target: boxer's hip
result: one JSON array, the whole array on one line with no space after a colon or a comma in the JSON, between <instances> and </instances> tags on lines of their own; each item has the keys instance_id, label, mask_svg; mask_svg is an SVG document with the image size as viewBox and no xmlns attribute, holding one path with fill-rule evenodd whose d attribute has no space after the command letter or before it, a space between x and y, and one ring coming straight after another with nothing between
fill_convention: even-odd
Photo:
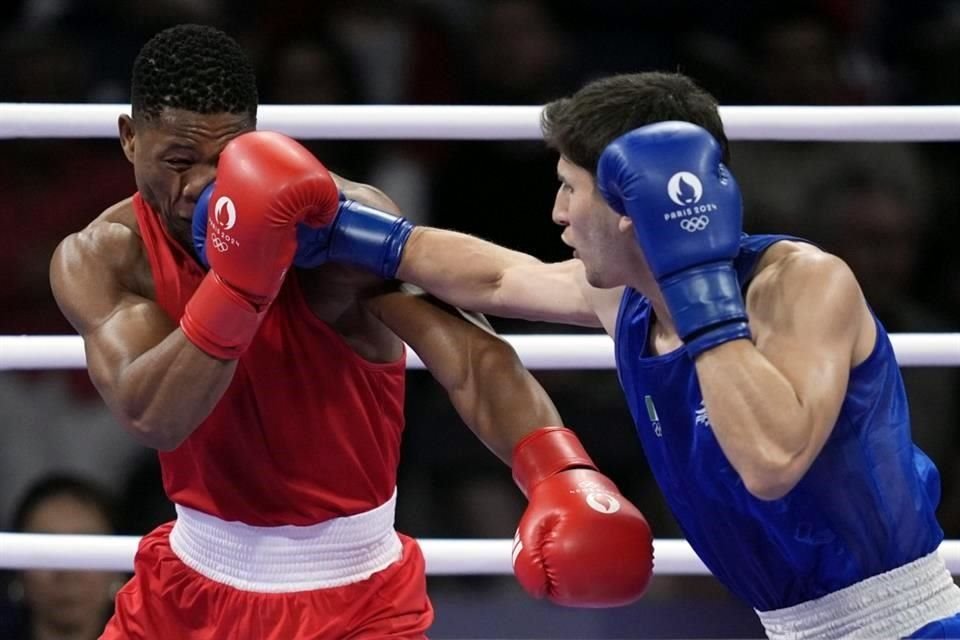
<instances>
[{"instance_id":1,"label":"boxer's hip","mask_svg":"<svg viewBox=\"0 0 960 640\"><path fill-rule=\"evenodd\" d=\"M426 594L425 561L416 541L393 530L394 499L371 511L309 527L251 527L237 523L227 523L189 509L178 508L178 521L164 525L144 537L137 552L134 577L116 596L116 611L102 639L175 637L191 639L284 637L293 640L323 637L341 637L360 632L379 638L421 638L434 619L432 607Z\"/></svg>"},{"instance_id":2,"label":"boxer's hip","mask_svg":"<svg viewBox=\"0 0 960 640\"><path fill-rule=\"evenodd\" d=\"M169 537L171 549L184 564L211 580L243 590L264 593L284 593L336 587L362 581L400 559L402 544L394 528L395 494L385 503L369 511L308 526L257 527L237 522L229 522L177 504L177 518Z\"/></svg>"},{"instance_id":3,"label":"boxer's hip","mask_svg":"<svg viewBox=\"0 0 960 640\"><path fill-rule=\"evenodd\" d=\"M960 611L960 589L955 584L943 561L936 551L931 554L892 570L866 579L827 595L783 609L757 612L769 638L790 638L800 640L808 638L878 637L903 637L934 621L950 617Z\"/></svg>"}]
</instances>

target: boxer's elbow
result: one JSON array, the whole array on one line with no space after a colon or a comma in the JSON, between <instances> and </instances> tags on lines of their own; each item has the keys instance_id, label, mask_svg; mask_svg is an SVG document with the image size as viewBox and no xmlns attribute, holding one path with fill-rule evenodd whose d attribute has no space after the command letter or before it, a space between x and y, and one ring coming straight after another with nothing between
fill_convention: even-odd
<instances>
[{"instance_id":1,"label":"boxer's elbow","mask_svg":"<svg viewBox=\"0 0 960 640\"><path fill-rule=\"evenodd\" d=\"M141 445L163 452L173 451L183 443L192 431L185 429L183 421L173 421L146 413L138 415L127 415L123 421L126 431Z\"/></svg>"},{"instance_id":2,"label":"boxer's elbow","mask_svg":"<svg viewBox=\"0 0 960 640\"><path fill-rule=\"evenodd\" d=\"M500 403L514 395L523 395L524 389L530 386L530 374L524 367L513 346L499 337L491 335L475 339L469 355L470 368L465 380L469 386L471 394L482 400L482 404L494 414L493 418L500 418L498 407Z\"/></svg>"},{"instance_id":3,"label":"boxer's elbow","mask_svg":"<svg viewBox=\"0 0 960 640\"><path fill-rule=\"evenodd\" d=\"M776 478L752 476L743 477L745 488L751 495L760 500L767 501L779 500L792 490L796 483L791 482L780 478Z\"/></svg>"},{"instance_id":4,"label":"boxer's elbow","mask_svg":"<svg viewBox=\"0 0 960 640\"><path fill-rule=\"evenodd\" d=\"M135 375L123 375L110 391L104 394L113 413L125 430L142 445L163 452L169 452L180 446L207 417L212 411L217 401L209 392L210 386L204 386L198 397L190 392L198 389L197 384L187 387L158 383L152 378L145 378Z\"/></svg>"},{"instance_id":5,"label":"boxer's elbow","mask_svg":"<svg viewBox=\"0 0 960 640\"><path fill-rule=\"evenodd\" d=\"M756 498L765 501L779 500L789 493L801 480L807 468L797 456L784 454L776 456L765 456L762 461L757 461L746 469L740 471L741 478L747 491Z\"/></svg>"},{"instance_id":6,"label":"boxer's elbow","mask_svg":"<svg viewBox=\"0 0 960 640\"><path fill-rule=\"evenodd\" d=\"M494 335L477 332L467 338L462 347L457 366L452 368L452 375L448 375L444 385L452 399L456 400L469 414L471 423L488 422L491 416L490 406L492 398L501 397L500 389L509 387L513 371L519 361L512 346Z\"/></svg>"}]
</instances>

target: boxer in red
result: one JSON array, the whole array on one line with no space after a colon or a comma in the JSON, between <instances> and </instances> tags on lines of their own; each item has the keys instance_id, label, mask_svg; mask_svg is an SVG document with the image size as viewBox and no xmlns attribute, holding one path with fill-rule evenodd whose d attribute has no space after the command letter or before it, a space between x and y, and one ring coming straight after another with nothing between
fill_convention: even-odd
<instances>
[{"instance_id":1,"label":"boxer in red","mask_svg":"<svg viewBox=\"0 0 960 640\"><path fill-rule=\"evenodd\" d=\"M564 428L553 404L506 343L471 322L393 284L335 264L296 268L297 229L330 223L342 197L395 213L396 206L378 190L333 176L297 143L277 134L256 132L257 95L251 66L235 42L211 27L181 26L160 33L144 46L134 65L131 114L118 120L122 149L133 165L138 191L62 242L51 262L51 284L59 306L83 338L90 376L118 421L141 442L159 451L165 490L177 507L178 519L145 536L137 553L133 579L117 594L116 611L102 638L270 639L423 637L434 616L425 588L424 560L415 541L394 531L396 475L402 433L406 340L445 388L458 412L489 448L509 464L531 503L519 529L525 548L518 550L518 576L529 590L567 604L606 606L630 602L642 594L651 573L651 536L643 516L597 470L572 432ZM194 249L190 226L200 193L216 178L205 231L203 256Z\"/></svg>"}]
</instances>

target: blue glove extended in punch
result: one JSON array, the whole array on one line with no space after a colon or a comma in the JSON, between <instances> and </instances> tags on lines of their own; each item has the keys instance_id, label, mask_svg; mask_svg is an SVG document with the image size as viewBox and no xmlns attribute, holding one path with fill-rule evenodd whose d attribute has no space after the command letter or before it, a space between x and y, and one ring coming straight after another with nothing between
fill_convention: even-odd
<instances>
[{"instance_id":1,"label":"blue glove extended in punch","mask_svg":"<svg viewBox=\"0 0 960 640\"><path fill-rule=\"evenodd\" d=\"M692 358L727 341L750 337L745 306L733 261L739 250L742 227L742 202L739 188L723 163L720 145L705 129L687 122L661 122L636 129L616 139L605 148L598 162L597 185L606 202L616 211L631 218L639 244L663 295L678 332Z\"/></svg>"},{"instance_id":2,"label":"blue glove extended in punch","mask_svg":"<svg viewBox=\"0 0 960 640\"><path fill-rule=\"evenodd\" d=\"M406 241L414 226L407 219L374 209L345 198L341 192L339 209L331 226L314 228L302 223L296 226L298 244L293 263L298 268L311 269L330 261L354 265L368 270L387 280L395 277ZM205 249L209 202L215 183L211 183L203 190L195 206L192 222L193 242L198 258L204 266L209 267Z\"/></svg>"}]
</instances>

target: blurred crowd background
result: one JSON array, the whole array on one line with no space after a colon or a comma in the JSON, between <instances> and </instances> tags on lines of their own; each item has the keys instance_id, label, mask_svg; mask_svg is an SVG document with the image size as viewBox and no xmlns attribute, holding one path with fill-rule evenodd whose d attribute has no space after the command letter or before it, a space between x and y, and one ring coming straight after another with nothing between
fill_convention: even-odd
<instances>
[{"instance_id":1,"label":"blurred crowd background","mask_svg":"<svg viewBox=\"0 0 960 640\"><path fill-rule=\"evenodd\" d=\"M142 44L160 29L187 21L221 26L242 44L258 68L261 103L536 105L571 92L593 77L616 72L678 70L692 76L724 105L924 105L960 103L960 0L814 0L806 2L595 0L341 0L252 0L243 3L224 0L5 0L0 7L0 102L128 102L131 64ZM841 256L853 267L871 304L891 332L960 331L960 253L954 249L960 226L957 143L732 143L732 164L745 196L746 231L789 233L807 237ZM109 417L83 371L0 372L0 527L9 530L144 533L173 514L162 493L155 454L136 445ZM334 172L384 188L415 221L467 231L551 261L570 257L549 217L556 185L555 155L538 142L309 141L309 146ZM49 291L46 267L57 241L136 189L117 140L0 140L0 274L0 334L71 334ZM711 577L657 578L648 596L634 607L605 611L571 611L532 601L508 578L430 578L438 614L434 637L741 637L761 634L750 610L724 593ZM428 374L410 372L397 528L420 537L511 537L525 503L505 467L472 437ZM643 461L614 372L535 372L598 463L647 514L658 537L680 536ZM123 576L37 572L7 575L0 585L0 637L42 637L22 623L25 611L64 631L103 617ZM915 439L940 467L943 489L941 521L948 537L960 538L960 379L957 368L905 368ZM571 333L573 328L493 320L502 333Z\"/></svg>"}]
</instances>

